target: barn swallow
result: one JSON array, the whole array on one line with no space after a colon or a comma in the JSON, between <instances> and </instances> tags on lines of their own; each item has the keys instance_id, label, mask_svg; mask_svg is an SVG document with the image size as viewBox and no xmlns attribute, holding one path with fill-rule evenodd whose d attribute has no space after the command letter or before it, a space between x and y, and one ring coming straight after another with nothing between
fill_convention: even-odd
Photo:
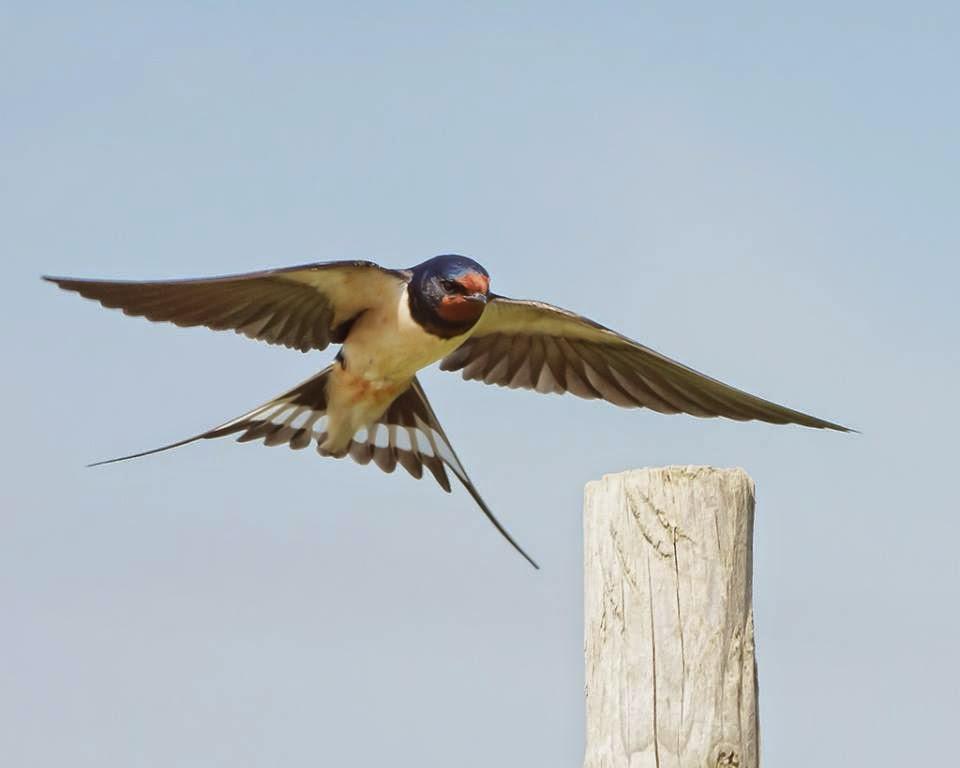
<instances>
[{"instance_id":1,"label":"barn swallow","mask_svg":"<svg viewBox=\"0 0 960 768\"><path fill-rule=\"evenodd\" d=\"M491 512L464 469L415 374L438 360L443 371L461 371L464 379L546 393L566 393L628 407L645 407L662 413L798 424L813 428L852 431L843 426L770 402L713 379L578 314L542 302L512 299L490 292L490 275L480 264L463 256L443 254L408 269L388 269L367 261L326 262L224 277L148 282L106 281L53 277L43 278L129 315L186 326L202 325L215 330L232 330L251 338L307 352L341 344L334 362L305 382L250 411L209 430L162 447L98 463L104 464L148 455L204 439L238 434L240 442L255 440L300 450L315 442L319 455L350 458L392 472L398 464L419 479L425 467L447 493L452 489L445 467L451 470L503 537L534 567L539 567Z\"/></svg>"}]
</instances>

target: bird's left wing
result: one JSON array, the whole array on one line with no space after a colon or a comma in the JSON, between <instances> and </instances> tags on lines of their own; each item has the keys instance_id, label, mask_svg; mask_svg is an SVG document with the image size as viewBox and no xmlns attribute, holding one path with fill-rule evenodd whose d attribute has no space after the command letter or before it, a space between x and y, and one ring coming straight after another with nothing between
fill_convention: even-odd
<instances>
[{"instance_id":1,"label":"bird's left wing","mask_svg":"<svg viewBox=\"0 0 960 768\"><path fill-rule=\"evenodd\" d=\"M408 273L383 268L371 262L344 261L313 264L223 277L145 282L96 280L56 277L44 277L62 288L98 301L106 307L122 309L124 313L183 326L202 325L215 330L232 330L252 338L305 351L325 348L332 342L340 342L351 320L377 302L387 300L409 280Z\"/></svg>"},{"instance_id":2,"label":"bird's left wing","mask_svg":"<svg viewBox=\"0 0 960 768\"><path fill-rule=\"evenodd\" d=\"M575 313L540 302L516 300L493 295L472 335L457 349L441 361L441 369L449 371L462 370L463 378L514 388L533 389L540 392L571 393L584 398L599 398L623 407L646 407L662 413L684 413L704 417L720 416L738 420L760 420L773 423L796 423L810 427L849 431L846 427L767 401L705 375Z\"/></svg>"}]
</instances>

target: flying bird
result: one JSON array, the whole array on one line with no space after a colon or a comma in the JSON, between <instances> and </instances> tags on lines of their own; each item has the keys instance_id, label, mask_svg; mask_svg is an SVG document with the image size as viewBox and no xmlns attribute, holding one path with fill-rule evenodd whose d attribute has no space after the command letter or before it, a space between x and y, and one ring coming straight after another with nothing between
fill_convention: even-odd
<instances>
[{"instance_id":1,"label":"flying bird","mask_svg":"<svg viewBox=\"0 0 960 768\"><path fill-rule=\"evenodd\" d=\"M662 413L761 421L843 431L850 429L754 396L698 372L578 314L537 301L511 299L491 292L489 274L479 263L460 255L441 255L408 269L388 269L367 261L326 262L223 277L141 282L44 277L58 286L134 316L186 326L200 325L307 352L341 344L334 362L305 382L240 416L204 432L159 448L97 463L104 464L144 456L205 439L237 434L240 442L256 440L301 450L314 442L320 456L345 457L392 472L398 464L418 479L427 470L445 491L450 492L449 468L503 537L534 567L539 567L496 518L475 487L447 437L415 374L438 360L443 371L461 371L464 379L546 393L568 393L625 407L645 407Z\"/></svg>"}]
</instances>

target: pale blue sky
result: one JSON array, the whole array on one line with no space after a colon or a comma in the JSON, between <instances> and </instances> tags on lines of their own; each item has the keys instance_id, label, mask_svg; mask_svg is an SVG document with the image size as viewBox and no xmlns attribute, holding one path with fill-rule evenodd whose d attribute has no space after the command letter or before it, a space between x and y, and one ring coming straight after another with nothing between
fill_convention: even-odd
<instances>
[{"instance_id":1,"label":"pale blue sky","mask_svg":"<svg viewBox=\"0 0 960 768\"><path fill-rule=\"evenodd\" d=\"M499 4L154 3L18 3L0 4L0 253L5 269L5 439L0 450L0 764L26 766L579 766L583 747L581 486L608 471L672 463L743 466L758 482L755 590L765 763L779 767L947 764L960 705L957 435L960 152L960 12L954 3ZM441 252L462 252L485 264L499 293L547 300L579 311L735 385L864 430L861 436L677 417L488 387L429 370L422 381L455 446L490 504L544 568L535 573L492 530L465 494L302 452L213 441L129 464L86 470L85 462L163 444L234 416L319 370L333 353L302 355L226 334L148 325L52 289L39 273L138 278L208 275L320 260L365 258L404 267Z\"/></svg>"}]
</instances>

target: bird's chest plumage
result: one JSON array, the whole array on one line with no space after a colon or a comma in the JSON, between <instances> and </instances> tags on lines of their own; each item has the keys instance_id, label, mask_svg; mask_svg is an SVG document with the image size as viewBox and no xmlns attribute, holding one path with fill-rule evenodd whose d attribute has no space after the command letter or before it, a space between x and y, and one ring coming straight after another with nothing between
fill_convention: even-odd
<instances>
[{"instance_id":1,"label":"bird's chest plumage","mask_svg":"<svg viewBox=\"0 0 960 768\"><path fill-rule=\"evenodd\" d=\"M410 313L406 285L394 295L387 297L375 307L364 312L351 329L343 345L342 352L346 369L353 376L384 385L409 381L420 369L437 361L457 348L469 334L446 340L428 332L414 320Z\"/></svg>"},{"instance_id":2,"label":"bird's chest plumage","mask_svg":"<svg viewBox=\"0 0 960 768\"><path fill-rule=\"evenodd\" d=\"M344 341L341 351L342 363L334 366L328 384L327 437L322 446L324 450L337 455L346 450L355 431L368 426L380 418L396 397L405 391L418 370L442 358L461 344L467 335L445 340L427 332L411 317L405 285L401 290L384 296L356 320Z\"/></svg>"}]
</instances>

